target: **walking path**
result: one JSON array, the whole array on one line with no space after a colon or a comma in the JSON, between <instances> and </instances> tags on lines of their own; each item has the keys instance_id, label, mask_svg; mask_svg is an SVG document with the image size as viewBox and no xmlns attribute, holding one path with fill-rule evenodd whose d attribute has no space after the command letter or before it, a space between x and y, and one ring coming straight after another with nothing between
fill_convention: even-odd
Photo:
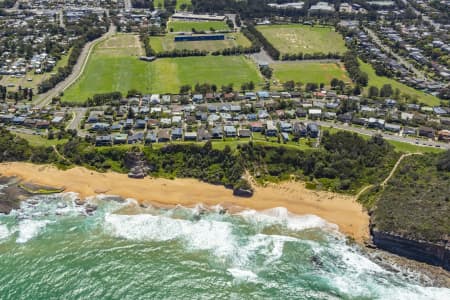
<instances>
[{"instance_id":1,"label":"walking path","mask_svg":"<svg viewBox=\"0 0 450 300\"><path fill-rule=\"evenodd\" d=\"M384 187L392 177L403 159L406 157L408 157L414 155L422 155L422 153L409 153L407 154L403 154L396 163L388 176L381 184L381 187L385 188Z\"/></svg>"},{"instance_id":2,"label":"walking path","mask_svg":"<svg viewBox=\"0 0 450 300\"><path fill-rule=\"evenodd\" d=\"M404 158L414 155L422 155L422 153L407 153L409 154L405 154L401 155L401 156L395 164L394 166L387 177L385 179L380 185L383 189L395 173L400 164ZM356 199L360 199L358 198L365 192L374 186L373 184L371 185L365 186L364 188L360 190L356 196Z\"/></svg>"}]
</instances>

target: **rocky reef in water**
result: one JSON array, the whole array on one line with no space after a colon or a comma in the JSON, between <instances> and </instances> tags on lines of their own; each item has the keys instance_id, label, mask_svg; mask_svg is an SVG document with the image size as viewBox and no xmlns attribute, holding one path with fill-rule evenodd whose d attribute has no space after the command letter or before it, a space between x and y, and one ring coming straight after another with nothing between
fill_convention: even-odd
<instances>
[{"instance_id":1,"label":"rocky reef in water","mask_svg":"<svg viewBox=\"0 0 450 300\"><path fill-rule=\"evenodd\" d=\"M65 190L62 188L57 188L37 185L35 184L24 182L19 179L15 177L0 177L0 184L4 188L0 190L0 213L9 214L11 210L20 208L20 202L25 200L30 197L34 195L50 194L63 192Z\"/></svg>"}]
</instances>

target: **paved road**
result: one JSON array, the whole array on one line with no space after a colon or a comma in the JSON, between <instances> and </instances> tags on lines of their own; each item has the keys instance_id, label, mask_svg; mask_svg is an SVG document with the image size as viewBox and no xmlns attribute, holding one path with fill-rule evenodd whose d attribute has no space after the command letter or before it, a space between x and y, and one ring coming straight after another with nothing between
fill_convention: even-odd
<instances>
[{"instance_id":1,"label":"paved road","mask_svg":"<svg viewBox=\"0 0 450 300\"><path fill-rule=\"evenodd\" d=\"M50 90L45 93L36 95L34 102L38 107L43 107L47 105L51 102L52 98L56 97L74 83L81 75L88 61L89 56L93 49L96 44L101 41L113 35L116 31L116 27L113 25L111 25L108 32L101 37L93 41L87 43L84 47L80 55L76 64L73 68L72 73L63 81L57 84L54 88Z\"/></svg>"},{"instance_id":2,"label":"paved road","mask_svg":"<svg viewBox=\"0 0 450 300\"><path fill-rule=\"evenodd\" d=\"M421 16L423 20L427 22L437 30L439 30L441 26L441 24L435 22L430 18L429 17L424 15L419 11L412 6L408 1L409 0L401 0L404 4L412 9L416 15Z\"/></svg>"},{"instance_id":3,"label":"paved road","mask_svg":"<svg viewBox=\"0 0 450 300\"><path fill-rule=\"evenodd\" d=\"M87 109L88 108L81 107L79 108L75 108L71 109L72 116L73 116L71 121L70 121L66 127L66 130L72 129L70 130L75 130L79 131L81 122L86 113Z\"/></svg>"},{"instance_id":4,"label":"paved road","mask_svg":"<svg viewBox=\"0 0 450 300\"><path fill-rule=\"evenodd\" d=\"M405 59L392 51L390 47L386 46L379 38L375 32L370 29L366 27L364 27L364 28L372 39L381 49L390 54L399 62L405 66L414 73L417 77L422 78L426 78L425 74L421 71L416 68L410 63Z\"/></svg>"},{"instance_id":5,"label":"paved road","mask_svg":"<svg viewBox=\"0 0 450 300\"><path fill-rule=\"evenodd\" d=\"M236 14L225 14L225 16L229 18L231 20L232 20L234 27L235 31L238 32L240 31L240 27L238 25L237 27L236 20Z\"/></svg>"},{"instance_id":6,"label":"paved road","mask_svg":"<svg viewBox=\"0 0 450 300\"><path fill-rule=\"evenodd\" d=\"M64 10L62 9L60 9L59 14L59 22L60 27L65 28L64 19Z\"/></svg>"},{"instance_id":7,"label":"paved road","mask_svg":"<svg viewBox=\"0 0 450 300\"><path fill-rule=\"evenodd\" d=\"M377 131L363 127L357 127L351 126L347 124L336 123L324 121L315 121L318 125L327 127L331 127L339 129L358 133L359 134L371 136L377 134L381 135L384 139L389 140L401 142L419 146L428 147L435 147L439 146L441 148L446 149L450 149L450 144L446 143L429 140L421 139L415 138L417 137L402 136L394 134L390 134L384 131L379 130Z\"/></svg>"},{"instance_id":8,"label":"paved road","mask_svg":"<svg viewBox=\"0 0 450 300\"><path fill-rule=\"evenodd\" d=\"M275 62L268 54L264 49L265 48L261 48L261 51L257 53L253 53L249 55L258 65L263 64L272 64Z\"/></svg>"},{"instance_id":9,"label":"paved road","mask_svg":"<svg viewBox=\"0 0 450 300\"><path fill-rule=\"evenodd\" d=\"M132 5L131 0L124 0L124 5L125 11L130 11L132 9Z\"/></svg>"}]
</instances>

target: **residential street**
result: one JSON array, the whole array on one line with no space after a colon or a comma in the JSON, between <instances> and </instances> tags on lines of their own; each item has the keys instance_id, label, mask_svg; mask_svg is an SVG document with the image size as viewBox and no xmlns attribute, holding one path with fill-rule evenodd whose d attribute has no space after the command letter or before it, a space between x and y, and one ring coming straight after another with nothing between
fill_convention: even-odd
<instances>
[{"instance_id":1,"label":"residential street","mask_svg":"<svg viewBox=\"0 0 450 300\"><path fill-rule=\"evenodd\" d=\"M366 27L364 27L364 31L365 29L370 37L371 37L375 44L377 44L381 49L387 53L392 55L397 61L405 66L414 73L417 77L425 79L426 77L424 73L416 68L404 58L398 55L394 52L391 49L391 48L382 43L382 42L376 34L370 29Z\"/></svg>"},{"instance_id":2,"label":"residential street","mask_svg":"<svg viewBox=\"0 0 450 300\"><path fill-rule=\"evenodd\" d=\"M372 136L376 133L381 135L384 139L389 140L412 144L414 145L428 147L440 147L446 149L450 149L450 144L428 140L421 138L419 139L415 137L402 136L389 133L379 130L377 131L363 127L359 127L351 126L347 124L338 123L323 121L314 121L321 126L337 128L338 129L350 131L360 134Z\"/></svg>"},{"instance_id":3,"label":"residential street","mask_svg":"<svg viewBox=\"0 0 450 300\"><path fill-rule=\"evenodd\" d=\"M93 41L87 43L83 49L79 57L77 62L73 68L72 73L63 81L59 83L52 89L45 93L41 94L35 96L34 103L39 107L43 107L49 104L54 96L56 97L74 83L81 75L87 63L94 46L99 42L115 34L117 28L113 25L111 25L108 32L101 37Z\"/></svg>"}]
</instances>

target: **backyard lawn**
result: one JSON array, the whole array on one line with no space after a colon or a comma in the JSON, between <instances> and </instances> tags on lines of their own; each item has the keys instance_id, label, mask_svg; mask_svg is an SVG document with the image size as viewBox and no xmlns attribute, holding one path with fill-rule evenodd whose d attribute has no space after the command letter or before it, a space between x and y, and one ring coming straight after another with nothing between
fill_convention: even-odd
<instances>
[{"instance_id":1,"label":"backyard lawn","mask_svg":"<svg viewBox=\"0 0 450 300\"><path fill-rule=\"evenodd\" d=\"M296 54L301 52L310 54L318 52L327 53L332 52L343 53L347 50L342 36L332 27L314 27L307 25L291 24L289 25L265 25L257 26L257 28L267 39L271 44L283 54Z\"/></svg>"}]
</instances>

